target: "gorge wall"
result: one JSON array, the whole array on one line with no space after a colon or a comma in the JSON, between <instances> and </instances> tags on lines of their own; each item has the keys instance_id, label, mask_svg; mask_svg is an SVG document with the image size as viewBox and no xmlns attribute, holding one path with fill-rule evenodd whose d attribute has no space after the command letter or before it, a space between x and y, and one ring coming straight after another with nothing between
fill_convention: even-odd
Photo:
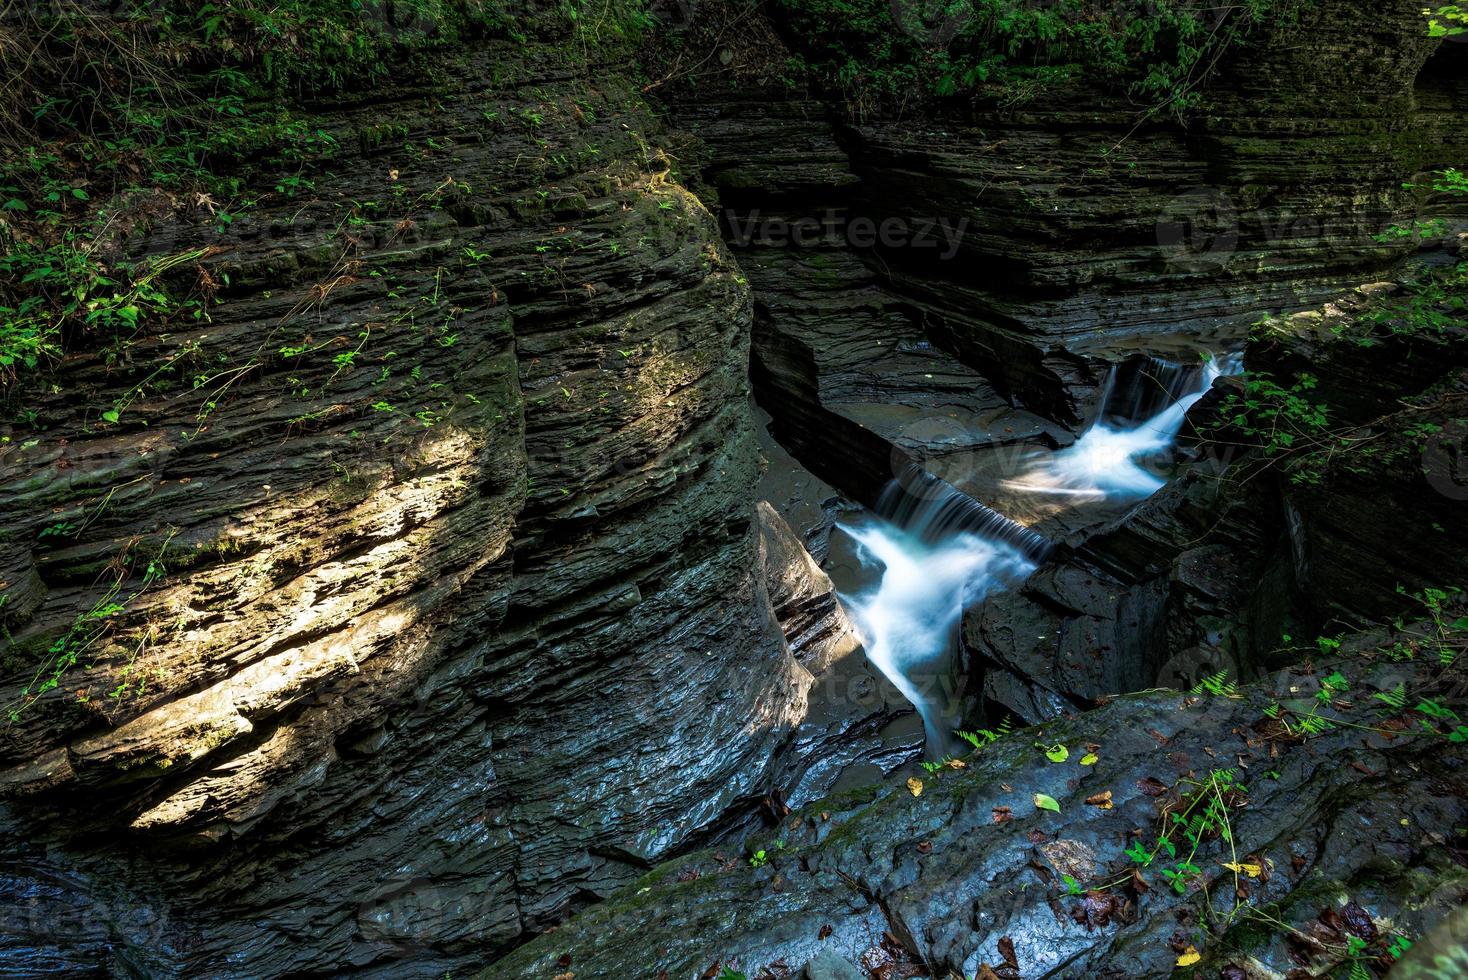
<instances>
[{"instance_id":1,"label":"gorge wall","mask_svg":"<svg viewBox=\"0 0 1468 980\"><path fill-rule=\"evenodd\" d=\"M313 170L314 195L275 195L220 233L203 203L155 197L123 206L121 251L157 257L207 245L175 278L212 284L208 319L192 331L139 339L123 364L69 356L33 401L39 424L9 427L3 449L5 701L17 714L3 732L6 919L0 957L7 975L97 971L131 975L260 976L323 972L434 976L517 941L754 808L778 766L797 774L823 757L818 744L796 762L782 757L812 680L787 647L769 598L752 504L758 458L747 393L750 293L700 202L668 176L658 123L625 79L566 70L566 52L489 43L427 89L375 94L322 111L315 121L341 149ZM56 646L79 653L77 666L62 671ZM169 391L143 382L152 370L175 380Z\"/></svg>"},{"instance_id":2,"label":"gorge wall","mask_svg":"<svg viewBox=\"0 0 1468 980\"><path fill-rule=\"evenodd\" d=\"M16 717L0 736L1 965L8 974L439 976L492 961L674 856L707 846L709 863L746 868L725 838L828 792L850 770L880 776L921 744L888 686L852 665L850 629L804 548L830 519L759 506L761 467L796 466L758 443L749 374L776 433L800 463L850 497L868 500L908 457L993 504L995 471L1027 447L1064 445L1093 412L1104 365L1200 331L1238 339L1259 310L1304 308L1389 266L1405 249L1370 237L1423 205L1400 185L1420 171L1462 159L1463 74L1422 37L1419 4L1371 11L1330 3L1296 35L1260 39L1247 61L1225 67L1197 124L1137 123L1136 106L1078 91L1061 108L851 119L828 96L775 83L787 45L777 18L754 15L711 80L656 86L559 39L486 40L446 62L432 81L362 92L308 110L337 148L305 167L312 191L266 190L257 208L224 227L210 201L144 192L121 201L109 249L132 256L191 256L165 273L209 312L194 330L141 334L121 359L74 353L25 396L35 416L7 423L0 449L0 620L10 636L0 681ZM1094 615L1149 646L1099 679L1055 679L1049 650L999 651L992 631L1055 612L1041 574L1020 598L972 612L965 630L994 698L1036 721L1125 688L1179 647L1153 629L1166 601L1149 594L1142 629L1109 606ZM750 219L823 217L830 207L844 230L811 248L737 231ZM849 220L934 222L932 249L852 244ZM612 974L645 913L618 903L598 952ZM694 939L728 935L698 917L744 895L742 885L687 904ZM1133 577L1154 592L1176 594L1172 543ZM538 977L563 954L541 941L497 972ZM872 858L861 880L878 905L909 871ZM925 938L934 963L977 963L967 938ZM1289 546L1268 513L1241 523L1240 540ZM866 697L856 706L821 682L849 671ZM1336 793L1300 768L1279 790ZM1119 545L1094 562L1113 572L1136 552ZM866 901L850 929L885 927ZM1171 719L1179 705L1157 699L1138 708Z\"/></svg>"}]
</instances>

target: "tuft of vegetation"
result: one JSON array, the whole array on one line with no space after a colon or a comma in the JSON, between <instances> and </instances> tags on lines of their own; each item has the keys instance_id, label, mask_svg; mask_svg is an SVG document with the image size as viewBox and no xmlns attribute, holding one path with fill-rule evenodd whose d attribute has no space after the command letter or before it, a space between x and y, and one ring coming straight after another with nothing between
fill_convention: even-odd
<instances>
[{"instance_id":1,"label":"tuft of vegetation","mask_svg":"<svg viewBox=\"0 0 1468 980\"><path fill-rule=\"evenodd\" d=\"M1424 7L1423 13L1428 19L1428 33L1430 37L1445 38L1460 36L1468 34L1468 8L1457 4Z\"/></svg>"},{"instance_id":2,"label":"tuft of vegetation","mask_svg":"<svg viewBox=\"0 0 1468 980\"><path fill-rule=\"evenodd\" d=\"M7 79L0 105L0 353L0 384L5 390L70 349L118 342L148 324L205 319L213 284L199 268L195 283L168 283L170 270L195 268L203 253L182 250L141 260L130 259L117 244L128 228L175 218L176 203L186 200L193 222L221 233L265 193L294 197L312 187L299 169L336 152L334 137L308 124L289 107L301 100L432 70L428 54L488 33L512 33L511 21L499 8L477 0L237 0L228 4L130 0L110 5L64 0L35 4L4 0L0 8L0 73ZM250 187L252 171L272 173L265 187Z\"/></svg>"},{"instance_id":3,"label":"tuft of vegetation","mask_svg":"<svg viewBox=\"0 0 1468 980\"><path fill-rule=\"evenodd\" d=\"M1087 0L1058 0L1040 5L1019 0L780 0L795 36L806 45L792 70L809 73L859 100L865 97L904 101L918 94L935 97L990 95L1004 103L1026 100L1053 84L1078 80L1113 87L1131 95L1147 113L1168 111L1181 115L1199 106L1202 89L1228 52L1262 27L1292 20L1304 4L1293 0L1248 0L1227 4L1201 4L1176 0L1161 0L1136 8Z\"/></svg>"}]
</instances>

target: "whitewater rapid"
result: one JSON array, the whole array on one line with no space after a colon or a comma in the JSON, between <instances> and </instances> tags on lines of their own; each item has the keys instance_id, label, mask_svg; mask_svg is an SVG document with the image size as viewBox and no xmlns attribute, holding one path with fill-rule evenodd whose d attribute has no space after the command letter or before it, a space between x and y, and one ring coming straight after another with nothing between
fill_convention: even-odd
<instances>
[{"instance_id":1,"label":"whitewater rapid","mask_svg":"<svg viewBox=\"0 0 1468 980\"><path fill-rule=\"evenodd\" d=\"M877 512L837 525L851 539L868 585L837 594L859 630L868 658L916 708L924 725L928 757L939 758L953 749L963 691L956 658L958 628L964 609L996 588L1022 581L1049 550L1043 539L924 472L903 472L883 493ZM1162 394L1170 404L1146 418L1128 424L1111 406L1110 381L1099 419L1070 447L1054 452L1027 457L1025 474L1004 484L1014 490L1089 500L1136 500L1163 487L1166 479L1145 464L1173 446L1188 411L1221 375L1242 371L1241 357L1206 357L1200 370L1170 365L1177 382ZM1136 412L1143 403L1133 398L1126 410Z\"/></svg>"}]
</instances>

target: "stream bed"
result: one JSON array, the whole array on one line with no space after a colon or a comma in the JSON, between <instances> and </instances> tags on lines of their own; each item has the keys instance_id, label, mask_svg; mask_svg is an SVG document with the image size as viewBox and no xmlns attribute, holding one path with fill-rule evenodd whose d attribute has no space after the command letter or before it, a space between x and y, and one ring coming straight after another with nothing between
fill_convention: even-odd
<instances>
[{"instance_id":1,"label":"stream bed","mask_svg":"<svg viewBox=\"0 0 1468 980\"><path fill-rule=\"evenodd\" d=\"M958 650L957 629L964 610L998 588L1010 588L1022 582L1048 554L1049 546L1042 533L1014 522L942 481L917 471L890 482L874 510L859 510L837 524L824 567L859 632L867 657L916 709L923 721L928 759L938 759L957 749L956 727L962 722L964 681ZM1043 498L1049 507L1130 506L1162 488L1175 470L1171 453L1188 412L1220 377L1243 371L1242 355L1201 353L1196 363L1186 364L1151 358L1119 385L1120 367L1111 370L1100 414L1072 445L1052 452L1035 453L1019 461L1020 472L1003 484L1009 491Z\"/></svg>"}]
</instances>

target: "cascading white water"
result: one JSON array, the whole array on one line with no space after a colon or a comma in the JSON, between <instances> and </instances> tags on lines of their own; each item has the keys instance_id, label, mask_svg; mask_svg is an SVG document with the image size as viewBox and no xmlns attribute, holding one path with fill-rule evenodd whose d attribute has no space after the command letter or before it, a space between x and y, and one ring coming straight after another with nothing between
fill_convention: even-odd
<instances>
[{"instance_id":1,"label":"cascading white water","mask_svg":"<svg viewBox=\"0 0 1468 980\"><path fill-rule=\"evenodd\" d=\"M935 542L925 540L920 531L905 530L881 519L869 518L861 523L844 523L838 526L857 544L857 554L865 568L880 568L880 578L866 590L839 596L857 624L868 658L918 710L924 725L929 755L936 758L953 749L957 693L952 659L958 622L966 605L976 602L999 581L1018 581L1035 566L1013 547L965 531Z\"/></svg>"},{"instance_id":2,"label":"cascading white water","mask_svg":"<svg viewBox=\"0 0 1468 980\"><path fill-rule=\"evenodd\" d=\"M837 525L854 543L866 584L837 593L861 632L868 657L917 709L924 724L929 757L938 758L953 748L959 690L953 660L957 628L964 609L998 585L1022 580L1048 554L1049 544L1042 536L1000 515L930 474L908 465L884 493L877 509L890 520L871 515ZM1166 400L1172 403L1131 427L1107 422L1107 412L1070 448L1034 458L1031 472L1007 486L1042 493L1102 499L1127 499L1149 495L1162 487L1164 480L1141 463L1172 445L1187 413L1219 376L1243 370L1240 356L1207 359L1200 371L1154 360L1151 378L1160 380L1161 396L1132 391L1122 411L1144 411ZM1102 400L1111 408L1113 377Z\"/></svg>"},{"instance_id":3,"label":"cascading white water","mask_svg":"<svg viewBox=\"0 0 1468 980\"><path fill-rule=\"evenodd\" d=\"M1236 354L1209 358L1185 392L1162 411L1127 428L1107 422L1107 411L1071 446L1065 449L1032 457L1033 467L1019 479L1003 481L1006 488L1034 493L1094 500L1124 500L1149 496L1165 484L1165 478L1143 465L1145 460L1171 447L1181 428L1187 412L1209 389L1218 377L1242 372L1242 357Z\"/></svg>"}]
</instances>

